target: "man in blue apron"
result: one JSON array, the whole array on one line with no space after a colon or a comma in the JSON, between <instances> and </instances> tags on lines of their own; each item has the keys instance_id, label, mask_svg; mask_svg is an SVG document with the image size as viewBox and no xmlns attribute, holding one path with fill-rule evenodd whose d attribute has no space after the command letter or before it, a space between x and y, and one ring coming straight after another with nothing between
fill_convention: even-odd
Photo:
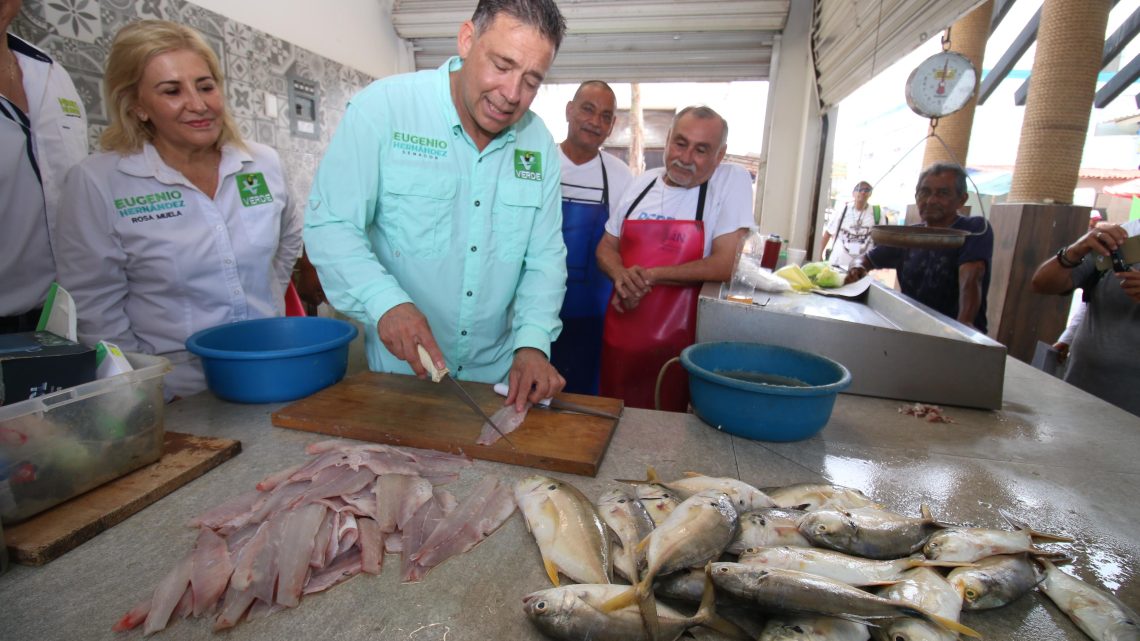
<instances>
[{"instance_id":1,"label":"man in blue apron","mask_svg":"<svg viewBox=\"0 0 1140 641\"><path fill-rule=\"evenodd\" d=\"M593 80L582 83L566 108L567 138L560 144L563 236L567 249L567 290L560 316L563 323L562 334L552 346L551 361L567 381L565 391L584 394L598 394L602 329L606 309L612 289L612 282L597 266L595 250L603 234L606 221L632 179L632 175L625 162L599 148L611 132L615 121L616 98L614 92L604 81Z\"/></svg>"}]
</instances>

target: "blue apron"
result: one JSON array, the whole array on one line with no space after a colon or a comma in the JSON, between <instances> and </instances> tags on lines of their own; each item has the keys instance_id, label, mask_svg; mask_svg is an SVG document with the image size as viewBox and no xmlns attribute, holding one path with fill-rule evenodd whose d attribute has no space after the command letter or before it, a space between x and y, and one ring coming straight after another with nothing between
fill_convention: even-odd
<instances>
[{"instance_id":1,"label":"blue apron","mask_svg":"<svg viewBox=\"0 0 1140 641\"><path fill-rule=\"evenodd\" d=\"M596 395L599 385L602 332L606 310L612 291L612 282L598 266L595 255L596 249L603 236L609 213L608 179L603 158L599 156L602 173L601 201L593 202L567 198L562 199L563 235L567 251L567 289L560 317L563 323L562 333L551 348L551 362L567 381L565 392Z\"/></svg>"}]
</instances>

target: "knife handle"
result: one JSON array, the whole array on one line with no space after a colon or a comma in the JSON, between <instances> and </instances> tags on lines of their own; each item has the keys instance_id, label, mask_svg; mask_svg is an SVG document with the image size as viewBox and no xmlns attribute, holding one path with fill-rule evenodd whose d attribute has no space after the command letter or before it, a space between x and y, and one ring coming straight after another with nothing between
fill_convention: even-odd
<instances>
[{"instance_id":1,"label":"knife handle","mask_svg":"<svg viewBox=\"0 0 1140 641\"><path fill-rule=\"evenodd\" d=\"M440 370L436 367L427 351L422 344L417 344L417 349L419 358L422 365L429 373L434 383L440 382L444 376L448 375L449 371L446 367Z\"/></svg>"},{"instance_id":2,"label":"knife handle","mask_svg":"<svg viewBox=\"0 0 1140 641\"><path fill-rule=\"evenodd\" d=\"M508 385L504 383L498 383L493 386L494 392L505 397L508 395L509 389ZM553 397L548 397L548 398L542 400L537 404L549 407Z\"/></svg>"}]
</instances>

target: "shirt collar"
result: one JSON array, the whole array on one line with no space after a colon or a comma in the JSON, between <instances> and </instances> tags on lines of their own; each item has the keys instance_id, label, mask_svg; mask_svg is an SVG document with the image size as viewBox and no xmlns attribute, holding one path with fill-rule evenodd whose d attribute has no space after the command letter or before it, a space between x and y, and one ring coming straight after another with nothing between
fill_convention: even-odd
<instances>
[{"instance_id":1,"label":"shirt collar","mask_svg":"<svg viewBox=\"0 0 1140 641\"><path fill-rule=\"evenodd\" d=\"M152 143L147 142L141 151L119 158L118 169L127 175L146 178L154 178L162 183L188 185L185 177L165 163ZM219 176L223 178L240 171L245 163L254 160L248 152L232 144L225 144L222 150L222 155L219 165Z\"/></svg>"},{"instance_id":2,"label":"shirt collar","mask_svg":"<svg viewBox=\"0 0 1140 641\"><path fill-rule=\"evenodd\" d=\"M461 134L474 146L474 143L470 136L464 129L451 94L450 73L459 70L463 64L463 60L457 56L452 56L437 69L439 84L439 98L443 107L444 115L452 131ZM484 153L497 148L516 139L516 122L498 134L491 142L483 152Z\"/></svg>"}]
</instances>

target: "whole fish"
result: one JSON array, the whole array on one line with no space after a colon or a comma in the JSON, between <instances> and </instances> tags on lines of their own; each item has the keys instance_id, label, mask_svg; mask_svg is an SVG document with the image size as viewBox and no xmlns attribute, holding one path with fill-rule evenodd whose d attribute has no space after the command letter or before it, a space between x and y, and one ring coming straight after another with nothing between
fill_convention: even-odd
<instances>
[{"instance_id":1,"label":"whole fish","mask_svg":"<svg viewBox=\"0 0 1140 641\"><path fill-rule=\"evenodd\" d=\"M858 587L884 584L899 580L903 573L912 568L930 566L941 566L941 562L929 561L920 555L894 560L873 560L824 549L805 547L778 546L748 548L740 555L739 562L757 566L795 570L826 577Z\"/></svg>"},{"instance_id":2,"label":"whole fish","mask_svg":"<svg viewBox=\"0 0 1140 641\"><path fill-rule=\"evenodd\" d=\"M921 566L905 573L902 580L879 590L878 595L899 602L911 603L930 613L957 621L961 613L962 599L957 592L937 571ZM955 641L959 636L939 626L914 618L893 619L871 630L872 637L879 641Z\"/></svg>"},{"instance_id":3,"label":"whole fish","mask_svg":"<svg viewBox=\"0 0 1140 641\"><path fill-rule=\"evenodd\" d=\"M1037 554L1045 552L1034 545L1035 539L1054 542L1072 542L1072 538L1060 535L1039 532L1002 514L1017 529L1013 531L984 528L970 528L952 527L933 534L924 546L924 552L928 558L949 561L971 562L995 555L1014 554L1025 552Z\"/></svg>"},{"instance_id":4,"label":"whole fish","mask_svg":"<svg viewBox=\"0 0 1140 641\"><path fill-rule=\"evenodd\" d=\"M1027 553L1012 555L998 555L979 560L975 567L958 568L950 572L947 579L963 599L963 608L967 610L981 610L1001 607L1011 603L1031 591L1044 577L1037 564L1032 561Z\"/></svg>"},{"instance_id":5,"label":"whole fish","mask_svg":"<svg viewBox=\"0 0 1140 641\"><path fill-rule=\"evenodd\" d=\"M740 514L738 532L726 549L726 552L739 555L747 548L752 547L791 546L808 547L812 544L798 531L798 522L807 512L792 508L763 508Z\"/></svg>"},{"instance_id":6,"label":"whole fish","mask_svg":"<svg viewBox=\"0 0 1140 641\"><path fill-rule=\"evenodd\" d=\"M622 481L633 485L646 484L654 484L673 490L682 500L702 491L715 490L723 492L729 496L738 513L768 507L775 507L776 503L762 491L740 480L726 477L712 477L689 471L684 478L667 482L661 480L651 465L647 470L647 477L644 481L632 480Z\"/></svg>"},{"instance_id":7,"label":"whole fish","mask_svg":"<svg viewBox=\"0 0 1140 641\"><path fill-rule=\"evenodd\" d=\"M799 522L799 532L815 545L858 556L874 559L894 559L907 556L920 550L934 532L949 526L934 520L927 506L923 505L921 518L906 517L889 511L873 508L860 508L849 510L822 510L806 514Z\"/></svg>"},{"instance_id":8,"label":"whole fish","mask_svg":"<svg viewBox=\"0 0 1140 641\"><path fill-rule=\"evenodd\" d=\"M1048 559L1039 559L1045 568L1045 577L1039 588L1094 641L1140 641L1140 617L1137 613L1114 596L1058 569Z\"/></svg>"},{"instance_id":9,"label":"whole fish","mask_svg":"<svg viewBox=\"0 0 1140 641\"><path fill-rule=\"evenodd\" d=\"M657 639L655 605L652 589L654 577L693 567L702 566L720 556L734 535L739 517L730 499L723 491L705 490L686 499L655 529L637 545L638 551L644 553L646 567L635 587L605 603L603 609L608 611L627 606L635 601L639 604L650 639Z\"/></svg>"},{"instance_id":10,"label":"whole fish","mask_svg":"<svg viewBox=\"0 0 1140 641\"><path fill-rule=\"evenodd\" d=\"M768 621L757 641L866 641L869 637L868 627L860 623L838 618L819 616L774 617Z\"/></svg>"},{"instance_id":11,"label":"whole fish","mask_svg":"<svg viewBox=\"0 0 1140 641\"><path fill-rule=\"evenodd\" d=\"M529 529L538 545L547 574L554 585L559 586L558 572L578 583L604 584L612 582L612 563L609 533L607 527L587 497L569 483L540 475L533 475L519 481L515 486L515 497Z\"/></svg>"},{"instance_id":12,"label":"whole fish","mask_svg":"<svg viewBox=\"0 0 1140 641\"><path fill-rule=\"evenodd\" d=\"M658 484L647 484L639 483L634 485L634 491L637 498L651 518L657 527L664 522L676 507L683 501L676 492Z\"/></svg>"},{"instance_id":13,"label":"whole fish","mask_svg":"<svg viewBox=\"0 0 1140 641\"><path fill-rule=\"evenodd\" d=\"M635 551L636 545L653 530L655 524L641 502L628 490L621 488L608 491L599 498L596 506L598 514L617 536L621 546L613 550L614 570L632 583L636 583L638 576L637 569L640 559Z\"/></svg>"},{"instance_id":14,"label":"whole fish","mask_svg":"<svg viewBox=\"0 0 1140 641\"><path fill-rule=\"evenodd\" d=\"M766 489L768 496L774 500L779 507L796 507L808 511L816 511L824 509L846 510L867 507L882 509L886 507L871 499L858 489L836 485L812 483L805 483Z\"/></svg>"},{"instance_id":15,"label":"whole fish","mask_svg":"<svg viewBox=\"0 0 1140 641\"><path fill-rule=\"evenodd\" d=\"M542 590L523 597L524 611L533 624L550 637L567 641L625 641L644 638L646 633L639 609L632 605L608 612L602 609L602 604L628 590L625 586L580 584ZM706 578L700 607L694 616L688 617L665 605L660 605L657 610L661 639L673 641L691 627L709 623L715 616L714 593L711 582Z\"/></svg>"},{"instance_id":16,"label":"whole fish","mask_svg":"<svg viewBox=\"0 0 1140 641\"><path fill-rule=\"evenodd\" d=\"M758 567L745 564L720 562L711 564L711 575L716 587L732 594L749 599L765 610L836 617L863 623L874 623L881 620L909 617L919 619L971 637L979 637L977 632L952 620L926 611L911 604L886 599L838 581L798 571Z\"/></svg>"}]
</instances>

